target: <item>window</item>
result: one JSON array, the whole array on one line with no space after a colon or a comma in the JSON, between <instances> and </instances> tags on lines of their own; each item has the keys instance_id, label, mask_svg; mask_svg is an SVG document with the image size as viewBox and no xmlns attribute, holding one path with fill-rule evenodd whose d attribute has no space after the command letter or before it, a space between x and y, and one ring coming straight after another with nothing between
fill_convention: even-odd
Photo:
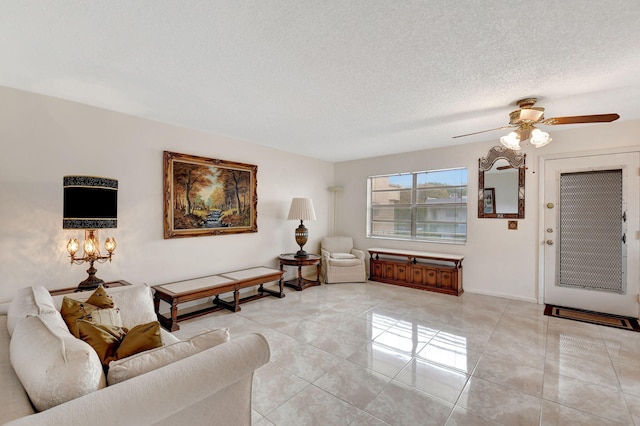
<instances>
[{"instance_id":1,"label":"window","mask_svg":"<svg viewBox=\"0 0 640 426\"><path fill-rule=\"evenodd\" d=\"M386 238L441 242L466 242L467 196L467 168L454 169L373 176L368 178L369 197L368 202L368 211L369 215L367 236L374 238Z\"/></svg>"}]
</instances>

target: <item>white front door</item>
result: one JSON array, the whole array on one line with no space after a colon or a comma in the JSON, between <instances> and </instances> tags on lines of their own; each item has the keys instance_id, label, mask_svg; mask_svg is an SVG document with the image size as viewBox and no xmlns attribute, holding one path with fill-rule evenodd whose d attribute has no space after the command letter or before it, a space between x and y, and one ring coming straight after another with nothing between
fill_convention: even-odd
<instances>
[{"instance_id":1,"label":"white front door","mask_svg":"<svg viewBox=\"0 0 640 426\"><path fill-rule=\"evenodd\" d=\"M544 254L543 258L544 280L544 303L638 318L639 268L639 177L640 153L627 153L547 160L544 166L544 214L541 223L544 235Z\"/></svg>"}]
</instances>

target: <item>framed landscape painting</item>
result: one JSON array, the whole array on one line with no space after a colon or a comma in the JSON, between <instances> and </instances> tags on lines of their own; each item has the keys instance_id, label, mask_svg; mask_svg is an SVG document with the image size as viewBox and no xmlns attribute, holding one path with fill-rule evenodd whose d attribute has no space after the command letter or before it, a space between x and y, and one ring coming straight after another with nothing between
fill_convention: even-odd
<instances>
[{"instance_id":1,"label":"framed landscape painting","mask_svg":"<svg viewBox=\"0 0 640 426\"><path fill-rule=\"evenodd\" d=\"M173 238L257 232L257 166L253 165L163 151L164 173L164 239Z\"/></svg>"}]
</instances>

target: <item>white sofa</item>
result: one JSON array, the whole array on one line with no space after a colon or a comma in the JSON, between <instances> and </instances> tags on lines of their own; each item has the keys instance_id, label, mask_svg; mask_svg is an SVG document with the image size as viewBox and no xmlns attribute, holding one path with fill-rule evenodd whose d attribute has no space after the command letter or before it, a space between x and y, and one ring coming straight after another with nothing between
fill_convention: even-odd
<instances>
[{"instance_id":1,"label":"white sofa","mask_svg":"<svg viewBox=\"0 0 640 426\"><path fill-rule=\"evenodd\" d=\"M84 342L61 330L59 312L62 297L51 298L43 287L22 288L17 298L9 304L0 305L0 424L17 425L112 425L251 425L251 390L254 371L269 361L270 351L267 340L261 334L251 334L228 340L228 330L225 342L212 346L163 366L106 387L106 377L101 371L101 364L97 374L73 374L94 358L100 363L94 350ZM123 323L141 321L155 316L150 288L146 286L128 286L107 290L121 310ZM163 347L139 355L150 356L152 351L166 351L171 348L189 346L192 340L207 338L205 334L182 343L174 336L162 329ZM71 296L85 301L90 292L72 294ZM38 412L35 408L43 404L53 406ZM42 397L44 401L31 401ZM52 343L56 349L50 350Z\"/></svg>"}]
</instances>

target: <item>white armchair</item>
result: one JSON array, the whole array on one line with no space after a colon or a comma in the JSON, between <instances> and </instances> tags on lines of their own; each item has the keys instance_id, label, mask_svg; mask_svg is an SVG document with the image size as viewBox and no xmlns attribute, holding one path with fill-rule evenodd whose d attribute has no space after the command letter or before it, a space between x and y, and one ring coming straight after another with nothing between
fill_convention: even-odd
<instances>
[{"instance_id":1,"label":"white armchair","mask_svg":"<svg viewBox=\"0 0 640 426\"><path fill-rule=\"evenodd\" d=\"M323 238L321 242L322 266L322 273L325 283L362 282L367 282L366 262L365 251L353 249L353 241L351 237L341 236Z\"/></svg>"}]
</instances>

